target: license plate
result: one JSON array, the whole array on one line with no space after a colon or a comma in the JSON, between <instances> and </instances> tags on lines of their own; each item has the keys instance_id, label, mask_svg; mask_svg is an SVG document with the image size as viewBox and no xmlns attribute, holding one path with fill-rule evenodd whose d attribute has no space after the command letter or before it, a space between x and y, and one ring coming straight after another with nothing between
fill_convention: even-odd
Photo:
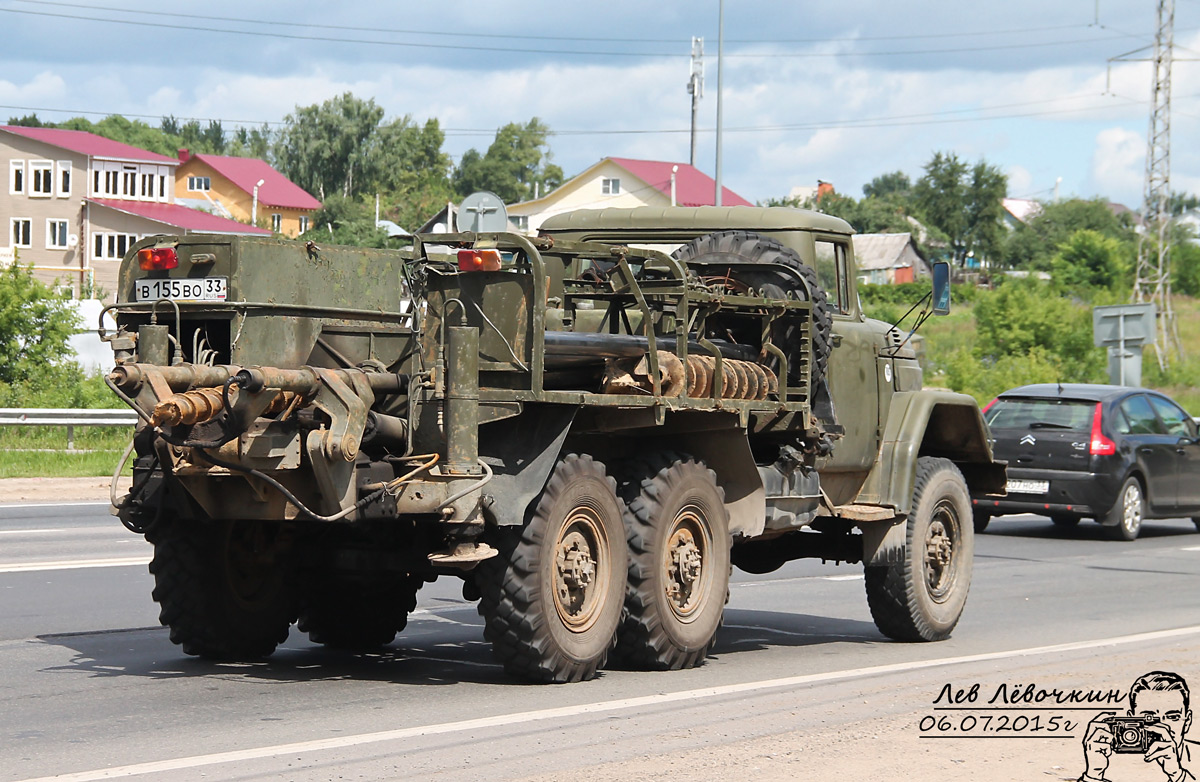
<instances>
[{"instance_id":1,"label":"license plate","mask_svg":"<svg viewBox=\"0 0 1200 782\"><path fill-rule=\"evenodd\" d=\"M200 301L225 301L227 297L228 278L224 277L207 277L192 279L143 279L134 281L134 301L153 301L162 299Z\"/></svg>"},{"instance_id":2,"label":"license plate","mask_svg":"<svg viewBox=\"0 0 1200 782\"><path fill-rule=\"evenodd\" d=\"M1043 480L1033 480L1009 479L1007 482L1007 493L1012 494L1044 494L1048 492L1049 486L1049 481Z\"/></svg>"}]
</instances>

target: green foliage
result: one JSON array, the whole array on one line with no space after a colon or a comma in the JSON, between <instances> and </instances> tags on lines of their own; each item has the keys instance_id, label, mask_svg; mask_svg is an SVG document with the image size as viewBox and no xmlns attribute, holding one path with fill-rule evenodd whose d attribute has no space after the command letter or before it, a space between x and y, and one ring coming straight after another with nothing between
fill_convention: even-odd
<instances>
[{"instance_id":1,"label":"green foliage","mask_svg":"<svg viewBox=\"0 0 1200 782\"><path fill-rule=\"evenodd\" d=\"M364 101L348 92L317 105L299 107L285 118L283 128L275 145L275 154L279 170L298 185L323 201L335 194L350 197L360 192L368 192L371 184L370 157L378 136L379 125L385 112L371 99Z\"/></svg>"},{"instance_id":2,"label":"green foliage","mask_svg":"<svg viewBox=\"0 0 1200 782\"><path fill-rule=\"evenodd\" d=\"M340 195L333 195L325 200L321 209L312 216L312 228L301 237L319 242L377 248L396 247L396 242L388 238L386 232L375 225L373 200L346 198Z\"/></svg>"},{"instance_id":3,"label":"green foliage","mask_svg":"<svg viewBox=\"0 0 1200 782\"><path fill-rule=\"evenodd\" d=\"M53 291L35 278L29 268L14 263L0 270L0 382L9 384L27 380L47 368L61 363L70 352L68 340L78 325L78 319L70 305L70 293Z\"/></svg>"},{"instance_id":4,"label":"green foliage","mask_svg":"<svg viewBox=\"0 0 1200 782\"><path fill-rule=\"evenodd\" d=\"M1185 241L1172 246L1170 253L1172 278L1172 289L1177 293L1200 298L1200 244Z\"/></svg>"},{"instance_id":5,"label":"green foliage","mask_svg":"<svg viewBox=\"0 0 1200 782\"><path fill-rule=\"evenodd\" d=\"M498 130L495 139L483 155L474 149L466 150L453 177L454 190L460 197L481 190L492 191L507 204L532 199L535 183L543 194L559 186L564 179L561 167L552 163L548 145L550 128L535 116L527 124L509 123Z\"/></svg>"},{"instance_id":6,"label":"green foliage","mask_svg":"<svg viewBox=\"0 0 1200 782\"><path fill-rule=\"evenodd\" d=\"M896 198L902 200L906 200L911 197L912 184L908 175L900 171L895 171L875 177L870 183L863 186L863 195L868 198Z\"/></svg>"},{"instance_id":7,"label":"green foliage","mask_svg":"<svg viewBox=\"0 0 1200 782\"><path fill-rule=\"evenodd\" d=\"M1059 288L1068 292L1081 292L1090 289L1114 290L1119 287L1128 288L1131 283L1132 268L1128 261L1126 247L1121 241L1092 230L1084 229L1075 232L1066 242L1059 246L1057 254L1050 260L1054 281Z\"/></svg>"},{"instance_id":8,"label":"green foliage","mask_svg":"<svg viewBox=\"0 0 1200 782\"><path fill-rule=\"evenodd\" d=\"M1168 201L1168 212L1170 215L1177 216L1194 209L1200 207L1200 197L1187 193L1171 192Z\"/></svg>"},{"instance_id":9,"label":"green foliage","mask_svg":"<svg viewBox=\"0 0 1200 782\"><path fill-rule=\"evenodd\" d=\"M1121 242L1127 263L1132 264L1135 250L1135 236L1129 223L1115 216L1104 199L1071 199L1066 201L1042 204L1040 212L1026 223L1017 226L1006 241L1003 253L1003 264L1012 268L1049 271L1058 249L1078 231L1088 230Z\"/></svg>"},{"instance_id":10,"label":"green foliage","mask_svg":"<svg viewBox=\"0 0 1200 782\"><path fill-rule=\"evenodd\" d=\"M861 302L865 305L888 304L911 306L931 292L931 281L923 281L895 284L859 284L858 289ZM951 287L952 303L962 303L974 300L978 294L978 289L970 285L955 285Z\"/></svg>"},{"instance_id":11,"label":"green foliage","mask_svg":"<svg viewBox=\"0 0 1200 782\"><path fill-rule=\"evenodd\" d=\"M936 152L924 168L925 173L912 188L913 199L919 216L948 237L956 261L962 266L972 254L981 260L991 259L999 254L1001 243L1000 219L1003 213L1001 200L1006 196L1007 178L999 169L981 160L972 167L952 153Z\"/></svg>"}]
</instances>

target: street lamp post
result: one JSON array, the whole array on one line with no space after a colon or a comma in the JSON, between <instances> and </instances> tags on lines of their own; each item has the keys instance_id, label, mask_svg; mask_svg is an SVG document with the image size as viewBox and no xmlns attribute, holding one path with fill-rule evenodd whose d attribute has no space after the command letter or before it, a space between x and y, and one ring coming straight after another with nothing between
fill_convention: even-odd
<instances>
[{"instance_id":1,"label":"street lamp post","mask_svg":"<svg viewBox=\"0 0 1200 782\"><path fill-rule=\"evenodd\" d=\"M253 189L253 197L251 221L253 225L257 226L257 217L258 195L259 188L265 183L265 179L260 179L255 185Z\"/></svg>"}]
</instances>

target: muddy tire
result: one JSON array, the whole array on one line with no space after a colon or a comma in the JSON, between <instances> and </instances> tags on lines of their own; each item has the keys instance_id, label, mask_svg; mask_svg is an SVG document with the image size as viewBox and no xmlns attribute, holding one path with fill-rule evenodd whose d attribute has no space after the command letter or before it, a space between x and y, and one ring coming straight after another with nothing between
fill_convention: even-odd
<instances>
[{"instance_id":1,"label":"muddy tire","mask_svg":"<svg viewBox=\"0 0 1200 782\"><path fill-rule=\"evenodd\" d=\"M396 576L362 581L320 577L312 580L298 622L298 630L308 633L311 642L334 648L352 650L367 650L387 645L406 627L408 616L416 607L417 592L425 581L419 576Z\"/></svg>"},{"instance_id":2,"label":"muddy tire","mask_svg":"<svg viewBox=\"0 0 1200 782\"><path fill-rule=\"evenodd\" d=\"M699 237L677 249L672 255L683 262L700 261L705 263L774 264L786 266L797 272L805 283L799 286L794 276L768 269L757 272L736 270L730 276L742 284L763 291L766 297L783 298L790 292L812 302L814 327L812 337L814 361L811 382L814 388L825 378L831 343L832 316L826 294L820 285L815 270L804 264L797 252L773 239L748 231L723 231ZM806 353L789 329L781 324L772 336L774 343L788 354L789 384L799 383L802 376L798 372Z\"/></svg>"},{"instance_id":3,"label":"muddy tire","mask_svg":"<svg viewBox=\"0 0 1200 782\"><path fill-rule=\"evenodd\" d=\"M485 620L484 636L509 675L542 682L573 682L592 678L605 662L614 643L621 616L628 559L621 505L614 480L608 476L603 465L586 455L568 454L560 459L522 528L501 529L492 540L500 553L477 568L477 585L481 596L478 610Z\"/></svg>"},{"instance_id":4,"label":"muddy tire","mask_svg":"<svg viewBox=\"0 0 1200 782\"><path fill-rule=\"evenodd\" d=\"M667 452L640 461L633 467L634 477L623 485L622 495L626 503L625 522L629 551L629 565L624 617L618 632L616 655L625 666L654 670L670 670L695 667L703 662L714 642L728 596L730 568L730 539L723 490L717 485L715 473L703 463L685 455Z\"/></svg>"},{"instance_id":5,"label":"muddy tire","mask_svg":"<svg viewBox=\"0 0 1200 782\"><path fill-rule=\"evenodd\" d=\"M268 656L286 639L296 612L290 588L290 540L280 525L267 522L210 521L177 521L157 526L149 538L155 550L149 569L156 579L152 597L160 606L160 622L170 628L170 641L182 646L184 653L216 660L256 660Z\"/></svg>"},{"instance_id":6,"label":"muddy tire","mask_svg":"<svg viewBox=\"0 0 1200 782\"><path fill-rule=\"evenodd\" d=\"M1136 540L1140 532L1145 513L1145 498L1141 484L1136 477L1130 476L1122 485L1114 505L1105 516L1104 525L1109 536L1115 540L1130 542Z\"/></svg>"},{"instance_id":7,"label":"muddy tire","mask_svg":"<svg viewBox=\"0 0 1200 782\"><path fill-rule=\"evenodd\" d=\"M903 641L934 641L948 638L960 618L968 595L973 567L974 534L968 490L959 469L950 460L922 456L918 461L911 514L908 518L903 556L893 564L865 567L866 590L871 614L879 630L892 639Z\"/></svg>"}]
</instances>

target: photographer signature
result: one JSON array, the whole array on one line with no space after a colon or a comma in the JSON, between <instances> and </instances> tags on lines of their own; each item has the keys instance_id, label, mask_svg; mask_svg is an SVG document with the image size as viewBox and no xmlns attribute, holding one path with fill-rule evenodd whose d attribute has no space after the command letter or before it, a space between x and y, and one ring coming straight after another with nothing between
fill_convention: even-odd
<instances>
[{"instance_id":1,"label":"photographer signature","mask_svg":"<svg viewBox=\"0 0 1200 782\"><path fill-rule=\"evenodd\" d=\"M1190 694L1187 682L1175 672L1153 671L1137 679L1130 688L1128 716L1119 716L1110 712L1099 715L1089 723L1084 735L1083 746L1086 766L1079 782L1108 782L1105 776L1112 754L1140 754L1147 763L1156 762L1169 782L1194 782L1195 778L1184 764L1190 760L1184 737L1191 724Z\"/></svg>"}]
</instances>

